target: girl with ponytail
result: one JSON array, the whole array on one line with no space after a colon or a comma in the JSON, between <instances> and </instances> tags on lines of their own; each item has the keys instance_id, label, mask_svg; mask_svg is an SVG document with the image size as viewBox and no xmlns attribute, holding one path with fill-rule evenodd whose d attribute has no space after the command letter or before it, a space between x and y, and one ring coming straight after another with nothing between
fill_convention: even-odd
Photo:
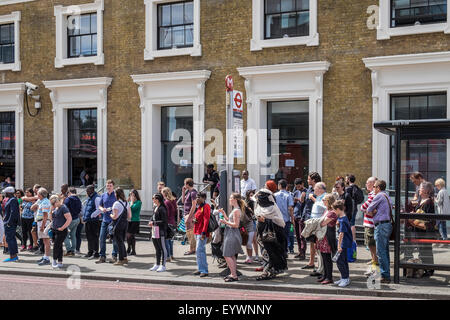
<instances>
[{"instance_id":1,"label":"girl with ponytail","mask_svg":"<svg viewBox=\"0 0 450 320\"><path fill-rule=\"evenodd\" d=\"M222 246L223 255L230 270L230 274L224 280L228 282L238 281L237 270L237 255L244 253L241 246L242 238L239 230L240 220L240 216L245 213L245 203L239 193L233 193L229 199L230 206L232 207L232 211L228 217L222 209L218 210L223 214L224 218L219 221L226 225L224 233L224 240Z\"/></svg>"}]
</instances>

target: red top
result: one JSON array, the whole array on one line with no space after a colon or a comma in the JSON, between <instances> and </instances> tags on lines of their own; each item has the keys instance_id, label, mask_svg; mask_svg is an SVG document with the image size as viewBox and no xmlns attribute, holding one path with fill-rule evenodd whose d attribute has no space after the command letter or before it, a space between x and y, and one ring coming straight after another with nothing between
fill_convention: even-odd
<instances>
[{"instance_id":1,"label":"red top","mask_svg":"<svg viewBox=\"0 0 450 320\"><path fill-rule=\"evenodd\" d=\"M209 233L207 232L207 228L208 228L211 211L210 205L209 204L205 204L202 206L198 207L196 212L195 213L195 218L196 222L194 226L194 234L197 235L202 235L202 233L205 233L206 237L209 237Z\"/></svg>"}]
</instances>

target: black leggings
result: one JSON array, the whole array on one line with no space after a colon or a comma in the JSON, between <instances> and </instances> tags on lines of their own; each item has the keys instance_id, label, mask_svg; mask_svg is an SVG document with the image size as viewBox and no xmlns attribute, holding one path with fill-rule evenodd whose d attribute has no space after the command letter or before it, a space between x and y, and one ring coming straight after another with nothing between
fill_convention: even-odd
<instances>
[{"instance_id":1,"label":"black leggings","mask_svg":"<svg viewBox=\"0 0 450 320\"><path fill-rule=\"evenodd\" d=\"M66 229L62 231L60 231L53 229L54 235L54 236L53 257L54 261L59 261L57 262L62 263L63 259L63 243L66 237L68 232L66 227Z\"/></svg>"},{"instance_id":2,"label":"black leggings","mask_svg":"<svg viewBox=\"0 0 450 320\"><path fill-rule=\"evenodd\" d=\"M126 230L126 226L125 224L125 228L121 228L117 225L114 233L113 240L117 245L118 251L119 261L123 260L128 257L127 256L125 245L124 241L125 241Z\"/></svg>"},{"instance_id":3,"label":"black leggings","mask_svg":"<svg viewBox=\"0 0 450 320\"><path fill-rule=\"evenodd\" d=\"M31 233L32 227L33 221L34 223L34 218L26 219L27 218L23 218L21 219L22 223L22 236L23 238L22 245L26 247L27 241L29 238L30 244L32 247L33 245L33 239Z\"/></svg>"},{"instance_id":4,"label":"black leggings","mask_svg":"<svg viewBox=\"0 0 450 320\"><path fill-rule=\"evenodd\" d=\"M324 267L324 277L327 281L328 280L332 281L332 275L333 265L332 260L331 253L323 253L321 252L322 259Z\"/></svg>"},{"instance_id":5,"label":"black leggings","mask_svg":"<svg viewBox=\"0 0 450 320\"><path fill-rule=\"evenodd\" d=\"M165 237L161 237L157 239L156 238L152 238L153 243L155 247L156 253L156 260L157 258L156 264L165 266L166 262L167 254L167 252L165 244Z\"/></svg>"}]
</instances>

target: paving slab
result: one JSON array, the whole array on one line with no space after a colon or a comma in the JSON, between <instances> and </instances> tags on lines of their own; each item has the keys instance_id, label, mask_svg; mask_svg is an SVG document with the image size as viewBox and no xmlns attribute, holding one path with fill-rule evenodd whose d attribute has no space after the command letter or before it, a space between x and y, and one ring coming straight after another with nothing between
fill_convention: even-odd
<instances>
[{"instance_id":1,"label":"paving slab","mask_svg":"<svg viewBox=\"0 0 450 320\"><path fill-rule=\"evenodd\" d=\"M350 265L350 273L351 285L346 288L339 288L335 285L322 285L317 282L317 278L309 275L311 271L300 269L308 262L295 259L293 254L288 256L288 271L274 279L266 281L256 281L256 277L261 273L254 270L260 266L257 262L250 265L244 264L245 255L238 257L238 269L242 274L238 282L225 283L219 274L224 270L219 268L216 261L211 257L209 244L207 248L209 269L209 277L201 278L192 274L197 270L195 255L184 256L184 252L188 250L188 245L182 245L180 241L174 241L174 251L175 261L167 263L167 271L160 273L148 270L155 262L155 250L151 242L142 240L137 242L137 256L130 256L128 266L115 266L109 263L95 264L95 260L89 260L81 256L73 257L64 257L64 270L53 270L51 266L38 266L36 262L42 256L27 252L21 252L19 256L20 262L6 263L0 262L0 274L32 275L42 277L54 277L67 278L73 276L75 272L79 272L82 279L180 285L189 286L194 286L238 288L245 290L262 290L322 294L353 295L394 298L431 299L450 299L450 272L437 270L432 278L413 279L401 278L400 284L382 284L379 288L368 285L367 277L363 275L368 267L366 263L370 260L370 255L364 246L358 246L358 260ZM445 260L450 255L447 248L436 248L435 255L437 260ZM338 269L334 263L333 275L336 281L340 278ZM86 253L87 242L83 241L81 252ZM113 244L107 244L107 253L109 257Z\"/></svg>"}]
</instances>

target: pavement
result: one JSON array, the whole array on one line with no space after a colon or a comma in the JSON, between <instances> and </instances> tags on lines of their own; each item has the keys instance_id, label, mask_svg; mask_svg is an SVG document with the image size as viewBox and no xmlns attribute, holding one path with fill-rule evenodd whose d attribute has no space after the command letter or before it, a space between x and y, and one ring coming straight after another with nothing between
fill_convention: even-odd
<instances>
[{"instance_id":1,"label":"pavement","mask_svg":"<svg viewBox=\"0 0 450 320\"><path fill-rule=\"evenodd\" d=\"M88 260L82 256L70 257L64 257L64 270L53 270L51 266L38 266L36 262L41 256L28 252L19 252L19 261L11 263L0 262L0 275L16 275L41 277L68 278L75 276L78 272L82 280L101 280L132 283L163 285L174 285L217 288L242 289L243 298L247 290L270 291L313 294L335 295L344 297L349 296L394 298L409 299L450 299L450 271L436 271L432 278L413 279L401 277L401 283L382 284L378 287L368 286L367 278L364 274L368 267L366 263L370 260L370 255L364 246L358 246L358 260L350 265L350 273L351 285L346 288L339 288L335 285L322 285L317 282L317 278L309 275L311 271L300 269L308 262L295 259L293 254L288 256L288 271L274 279L265 281L256 281L256 277L261 273L254 270L260 266L257 262L250 265L244 264L245 256L238 256L238 269L242 274L238 282L225 283L219 273L224 270L218 268L217 263L212 261L210 245L207 246L209 270L209 277L201 278L192 274L197 270L195 255L184 256L183 253L189 249L188 244L182 245L180 241L174 241L174 251L175 261L166 263L167 271L159 273L148 270L155 262L155 250L151 241L137 241L136 251L139 255L128 257L130 263L126 266L115 266L109 263L95 264L95 260ZM449 257L448 248L435 248L435 260L440 261ZM340 279L339 271L334 263L334 280ZM86 253L87 242L83 240L81 252ZM107 253L109 258L112 248L112 244L107 244ZM391 262L394 254L391 250Z\"/></svg>"}]
</instances>

